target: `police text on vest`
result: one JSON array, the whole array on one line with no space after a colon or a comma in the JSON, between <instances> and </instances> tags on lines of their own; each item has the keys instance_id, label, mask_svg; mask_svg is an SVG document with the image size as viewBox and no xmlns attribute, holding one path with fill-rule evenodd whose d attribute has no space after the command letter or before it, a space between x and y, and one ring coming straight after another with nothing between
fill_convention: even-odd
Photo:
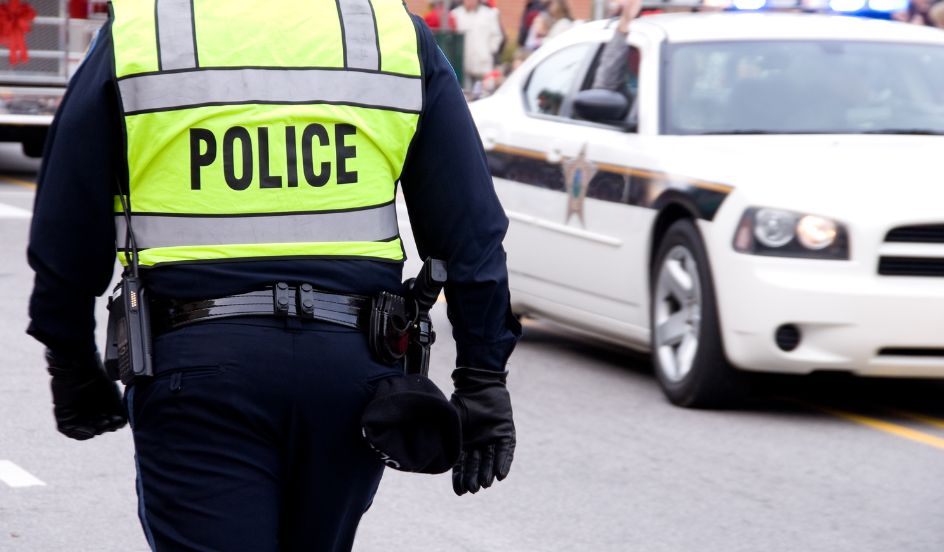
<instances>
[{"instance_id":1,"label":"police text on vest","mask_svg":"<svg viewBox=\"0 0 944 552\"><path fill-rule=\"evenodd\" d=\"M226 130L222 138L223 175L227 185L235 191L247 190L256 181L260 188L283 188L283 176L287 187L298 187L298 143L295 125L284 127L286 167L283 174L273 174L270 164L269 127L258 127L256 131L257 145L254 145L251 130L241 126L235 126ZM301 133L301 158L302 172L308 185L315 187L321 187L328 183L334 170L337 184L357 183L358 171L348 170L347 161L356 156L356 147L345 142L348 136L356 136L357 128L349 124L336 124L333 129L334 165L327 161L322 162L316 168L313 160L316 139L319 147L329 147L331 143L328 130L325 125L314 123L306 126ZM200 128L190 128L190 169L192 190L201 190L201 171L215 162L219 153L217 136L211 130ZM240 155L237 161L237 147Z\"/></svg>"}]
</instances>

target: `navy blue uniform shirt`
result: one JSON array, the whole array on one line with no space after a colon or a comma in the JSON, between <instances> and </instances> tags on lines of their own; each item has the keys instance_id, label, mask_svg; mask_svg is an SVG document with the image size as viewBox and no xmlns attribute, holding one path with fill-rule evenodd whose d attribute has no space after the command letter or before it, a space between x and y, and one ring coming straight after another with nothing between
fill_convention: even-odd
<instances>
[{"instance_id":1,"label":"navy blue uniform shirt","mask_svg":"<svg viewBox=\"0 0 944 552\"><path fill-rule=\"evenodd\" d=\"M39 176L28 253L29 264L37 272L31 301L29 333L53 349L82 352L94 348L94 298L106 292L115 266L115 237L113 199L118 185L127 190L127 172L118 99L112 75L113 49L108 23L81 67L73 77L50 131ZM508 222L496 197L480 140L453 71L424 23L416 16L422 68L425 79L425 106L400 179L420 256L447 260L449 278L445 289L457 350L457 365L503 369L521 330L510 311L505 255L501 244ZM249 291L278 281L309 282L321 289L364 294L400 289L402 264L370 260L299 259L250 261L155 267L142 271L152 294L178 298L209 298Z\"/></svg>"}]
</instances>

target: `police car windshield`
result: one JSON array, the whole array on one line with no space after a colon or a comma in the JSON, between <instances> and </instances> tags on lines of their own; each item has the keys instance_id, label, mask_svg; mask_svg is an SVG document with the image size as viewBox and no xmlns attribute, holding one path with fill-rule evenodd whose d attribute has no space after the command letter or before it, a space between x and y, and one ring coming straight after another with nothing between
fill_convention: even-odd
<instances>
[{"instance_id":1,"label":"police car windshield","mask_svg":"<svg viewBox=\"0 0 944 552\"><path fill-rule=\"evenodd\" d=\"M666 69L662 85L662 134L820 134L827 133L944 134L944 45L879 42L799 41L749 41L678 44L668 48Z\"/></svg>"}]
</instances>

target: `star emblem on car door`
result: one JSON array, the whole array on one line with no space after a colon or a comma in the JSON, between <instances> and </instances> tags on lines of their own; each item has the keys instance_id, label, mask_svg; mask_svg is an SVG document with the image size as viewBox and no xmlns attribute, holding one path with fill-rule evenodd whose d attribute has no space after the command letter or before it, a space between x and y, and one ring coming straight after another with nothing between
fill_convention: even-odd
<instances>
[{"instance_id":1,"label":"star emblem on car door","mask_svg":"<svg viewBox=\"0 0 944 552\"><path fill-rule=\"evenodd\" d=\"M584 211L584 204L589 183L597 172L597 167L586 158L586 144L584 144L577 157L563 160L562 165L565 187L568 199L565 223L568 223L572 216L576 215L582 226L585 226Z\"/></svg>"}]
</instances>

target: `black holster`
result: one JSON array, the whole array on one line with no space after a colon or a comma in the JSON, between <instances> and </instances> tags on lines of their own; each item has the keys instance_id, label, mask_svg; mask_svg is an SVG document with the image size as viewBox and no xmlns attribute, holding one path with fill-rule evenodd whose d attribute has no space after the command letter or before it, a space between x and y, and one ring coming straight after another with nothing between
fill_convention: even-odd
<instances>
[{"instance_id":1,"label":"black holster","mask_svg":"<svg viewBox=\"0 0 944 552\"><path fill-rule=\"evenodd\" d=\"M369 347L375 358L384 363L392 364L406 357L405 370L406 374L419 374L424 376L428 373L431 348L436 338L429 313L439 296L447 278L445 262L428 257L417 277L403 283L407 294L406 298L381 291L373 300L369 315L368 332Z\"/></svg>"},{"instance_id":2,"label":"black holster","mask_svg":"<svg viewBox=\"0 0 944 552\"><path fill-rule=\"evenodd\" d=\"M376 359L387 364L394 364L406 355L410 339L410 335L415 324L415 309L408 308L407 301L404 297L385 292L381 292L372 299L369 316L368 331L368 341L370 350Z\"/></svg>"}]
</instances>

